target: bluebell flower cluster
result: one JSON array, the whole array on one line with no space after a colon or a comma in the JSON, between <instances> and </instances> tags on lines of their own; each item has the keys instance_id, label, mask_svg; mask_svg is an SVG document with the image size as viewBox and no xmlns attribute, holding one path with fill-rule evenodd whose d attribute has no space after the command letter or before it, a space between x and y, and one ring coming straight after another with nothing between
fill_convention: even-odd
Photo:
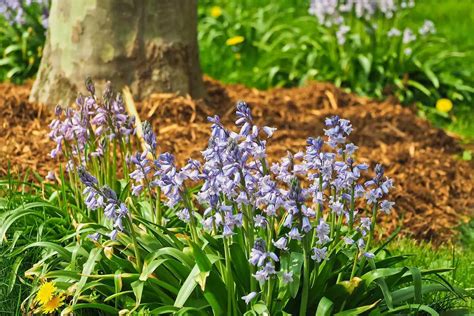
<instances>
[{"instance_id":1,"label":"bluebell flower cluster","mask_svg":"<svg viewBox=\"0 0 474 316\"><path fill-rule=\"evenodd\" d=\"M252 281L263 291L266 283L279 277L284 287L293 282L293 272L282 264L294 251L299 252L316 267L333 258L334 247L343 248L358 258L372 258L371 245L378 213L389 213L395 204L385 198L393 185L381 165L375 165L373 177L368 177L369 165L357 162L357 146L349 142L352 126L349 121L335 116L326 119L325 138L308 138L304 151L288 152L286 156L270 164L267 155L267 141L275 134L276 128L257 126L247 102L238 102L236 109L236 132L225 127L218 116L210 117L211 131L207 146L202 152L203 162L191 159L181 168L176 165L175 157L168 152L158 153L156 136L148 122L143 122L143 150L130 155L122 155L127 161L131 201L147 195L152 209L163 205L172 210L159 224L164 226L177 221L170 221L169 214L183 222L191 233L191 238L197 240L199 232L222 238L227 246L239 240L243 240L245 254L252 271ZM113 228L108 237L115 239L118 233L125 230L124 221L134 221L127 206L110 187L86 170L89 157L83 152L104 152L109 142L130 137L134 132L132 121L123 111L120 97L114 97L107 87L99 107L93 84L88 83L87 88L91 96L78 98L79 110L57 108L57 118L52 124L52 138L56 141L58 154L63 148L71 148L75 154L82 154L82 159L73 162L78 165L77 174L82 184L85 203L89 210L101 210ZM251 293L241 298L249 304L258 294L254 286ZM201 183L197 193L193 193L188 188ZM66 120L59 120L65 111ZM99 235L95 234L90 237L96 240ZM97 153L97 159L105 159Z\"/></svg>"},{"instance_id":2,"label":"bluebell flower cluster","mask_svg":"<svg viewBox=\"0 0 474 316\"><path fill-rule=\"evenodd\" d=\"M335 28L335 33L338 44L342 46L346 43L346 40L351 31L351 27L348 25L351 18L355 18L364 21L365 25L371 25L374 31L381 26L377 19L382 21L393 20L398 11L412 8L416 5L414 0L405 1L383 0L311 0L309 10L309 14L315 16L320 24L327 28ZM400 37L401 35L403 44L408 44L416 40L415 32L408 28L406 28L402 31L393 26L387 33L388 38ZM427 19L418 31L418 35L425 36L436 33L436 29L434 23ZM405 47L405 54L412 49L409 47Z\"/></svg>"},{"instance_id":3,"label":"bluebell flower cluster","mask_svg":"<svg viewBox=\"0 0 474 316\"><path fill-rule=\"evenodd\" d=\"M49 137L56 143L56 147L51 151L50 155L53 159L65 153L68 160L68 170L81 165L85 165L90 161L91 157L100 157L104 155L104 151L107 144L116 140L125 144L129 142L131 136L135 134L134 121L134 117L127 114L123 101L120 95L114 96L111 92L104 94L104 98L100 99L95 95L95 88L92 82L88 79L86 86L91 95L85 96L79 95L76 100L76 107L63 109L58 105L55 110L56 118L49 124L50 130Z\"/></svg>"},{"instance_id":4,"label":"bluebell flower cluster","mask_svg":"<svg viewBox=\"0 0 474 316\"><path fill-rule=\"evenodd\" d=\"M16 24L21 25L25 24L26 20L25 18L26 16L25 8L26 8L35 4L40 6L41 12L41 23L45 30L48 26L49 6L49 0L0 0L0 15L3 15L7 21L11 24Z\"/></svg>"},{"instance_id":5,"label":"bluebell flower cluster","mask_svg":"<svg viewBox=\"0 0 474 316\"><path fill-rule=\"evenodd\" d=\"M112 223L113 229L109 234L110 239L114 240L119 232L125 231L123 221L129 214L127 206L119 200L117 194L111 188L106 185L100 187L97 178L92 175L81 165L77 170L79 178L85 187L83 192L85 203L88 209L95 210L102 207L105 217ZM99 235L96 233L89 237L97 241Z\"/></svg>"}]
</instances>

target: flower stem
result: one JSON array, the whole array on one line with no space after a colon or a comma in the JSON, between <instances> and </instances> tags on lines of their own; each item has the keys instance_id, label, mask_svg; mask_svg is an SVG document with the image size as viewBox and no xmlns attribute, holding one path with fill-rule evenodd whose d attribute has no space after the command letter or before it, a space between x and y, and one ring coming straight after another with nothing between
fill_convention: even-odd
<instances>
[{"instance_id":1,"label":"flower stem","mask_svg":"<svg viewBox=\"0 0 474 316\"><path fill-rule=\"evenodd\" d=\"M234 311L235 306L234 302L235 298L234 289L234 283L232 274L231 261L231 257L229 245L228 241L226 237L222 237L224 238L225 264L226 262L226 281L228 289L228 299L227 303L228 307L228 311L227 315L234 315L235 309Z\"/></svg>"},{"instance_id":2,"label":"flower stem","mask_svg":"<svg viewBox=\"0 0 474 316\"><path fill-rule=\"evenodd\" d=\"M131 215L132 214L129 214L127 223L134 246L134 251L136 260L137 270L141 272L142 267L141 260L140 252L138 247L138 243L136 239L135 232L133 226Z\"/></svg>"},{"instance_id":3,"label":"flower stem","mask_svg":"<svg viewBox=\"0 0 474 316\"><path fill-rule=\"evenodd\" d=\"M310 278L309 271L309 255L307 247L306 237L304 237L303 242L303 253L304 257L303 270L303 286L302 295L299 314L300 316L304 316L307 315L308 293L309 295L309 282Z\"/></svg>"}]
</instances>

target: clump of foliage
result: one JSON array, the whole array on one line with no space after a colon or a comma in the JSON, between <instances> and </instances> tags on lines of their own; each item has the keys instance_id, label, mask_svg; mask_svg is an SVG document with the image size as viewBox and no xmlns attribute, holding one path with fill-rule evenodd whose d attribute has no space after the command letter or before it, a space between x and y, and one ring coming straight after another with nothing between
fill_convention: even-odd
<instances>
[{"instance_id":1,"label":"clump of foliage","mask_svg":"<svg viewBox=\"0 0 474 316\"><path fill-rule=\"evenodd\" d=\"M44 180L37 174L27 173L21 177L10 174L4 179L0 179L0 220L2 224L0 228L0 285L0 315L21 314L21 302L30 295L32 287L37 285L35 280L25 273L35 263L42 258L41 246L47 247L48 242L58 242L73 229L70 218L60 199L66 199L56 184L46 183L39 185L29 181L32 177L40 183Z\"/></svg>"},{"instance_id":2,"label":"clump of foliage","mask_svg":"<svg viewBox=\"0 0 474 316\"><path fill-rule=\"evenodd\" d=\"M439 274L451 269L420 270L413 267L398 266L407 256L388 256L382 251L393 237L383 241L381 247L374 243L377 217L391 211L394 203L384 199L394 183L385 176L382 165L375 165L374 175L365 175L370 166L356 162L357 146L346 141L353 128L349 121L336 117L326 118L325 138L308 138L305 152L290 152L278 162L269 165L266 154L267 142L275 132L274 128L255 125L250 109L245 102L238 102L236 112L236 131L225 128L217 115L208 119L212 124L208 146L203 152L203 162L191 160L182 168L177 167L172 153L158 153L158 143L150 124L137 121L126 113L122 99L107 86L102 97L96 97L93 83L87 81L88 96L78 96L77 108L57 109L57 117L51 124L51 137L57 145L51 156L65 155L68 181L61 171L59 179L53 172L47 178L61 183L56 196L73 229L55 242L36 242L19 248L17 252L34 247L43 247L44 256L26 273L37 282L22 307L39 312L97 310L112 314L131 312L157 314L308 315L356 315L370 312L377 315L420 310L437 316L425 295L446 290L458 296L464 295ZM14 211L5 216L0 230L4 235L17 220ZM135 153L134 145L142 147Z\"/></svg>"},{"instance_id":3,"label":"clump of foliage","mask_svg":"<svg viewBox=\"0 0 474 316\"><path fill-rule=\"evenodd\" d=\"M0 81L6 80L19 83L35 75L38 69L42 54L45 39L48 17L49 0L2 0L0 3Z\"/></svg>"}]
</instances>

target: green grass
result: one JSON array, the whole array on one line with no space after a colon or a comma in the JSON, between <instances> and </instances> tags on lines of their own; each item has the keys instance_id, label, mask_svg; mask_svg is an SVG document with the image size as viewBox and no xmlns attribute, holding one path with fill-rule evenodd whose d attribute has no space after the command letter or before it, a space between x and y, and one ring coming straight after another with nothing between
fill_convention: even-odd
<instances>
[{"instance_id":1,"label":"green grass","mask_svg":"<svg viewBox=\"0 0 474 316\"><path fill-rule=\"evenodd\" d=\"M410 21L416 22L417 25L427 19L431 19L436 25L438 32L448 38L451 44L468 51L474 48L474 37L472 31L474 23L474 0L417 0L416 6L409 16ZM466 67L474 68L474 54L471 54L466 61ZM467 61L471 61L469 64Z\"/></svg>"},{"instance_id":2,"label":"green grass","mask_svg":"<svg viewBox=\"0 0 474 316\"><path fill-rule=\"evenodd\" d=\"M429 298L441 309L444 308L462 307L474 311L474 302L473 298L474 292L474 246L471 244L462 243L451 245L448 243L437 248L426 242L419 242L408 239L399 239L387 248L394 255L412 255L400 265L405 266L415 266L421 269L433 269L450 267L453 268L452 272L443 274L452 284L461 288L466 289L472 298L466 298L462 300L444 296L433 296ZM470 233L472 234L472 227L470 227Z\"/></svg>"},{"instance_id":3,"label":"green grass","mask_svg":"<svg viewBox=\"0 0 474 316\"><path fill-rule=\"evenodd\" d=\"M15 258L8 257L3 255L7 251L6 247L0 247L0 315L21 315L20 307L22 302L30 293L31 286L26 282L21 282L17 279L10 291L9 284L12 277L12 268L15 264ZM24 280L24 272L32 267L31 266L41 258L41 253L36 249L34 250L30 250L23 254L24 259L18 270L18 275Z\"/></svg>"},{"instance_id":4,"label":"green grass","mask_svg":"<svg viewBox=\"0 0 474 316\"><path fill-rule=\"evenodd\" d=\"M448 45L453 46L464 52L468 52L467 56L462 58L457 65L452 66L470 71L474 76L474 36L472 31L474 24L474 0L417 0L415 9L407 16L408 24L418 25L426 19L430 19L435 23L438 33L444 36L448 41ZM427 117L438 126L465 137L468 142L474 142L474 104L455 104L454 119L447 119L433 113L426 113Z\"/></svg>"}]
</instances>

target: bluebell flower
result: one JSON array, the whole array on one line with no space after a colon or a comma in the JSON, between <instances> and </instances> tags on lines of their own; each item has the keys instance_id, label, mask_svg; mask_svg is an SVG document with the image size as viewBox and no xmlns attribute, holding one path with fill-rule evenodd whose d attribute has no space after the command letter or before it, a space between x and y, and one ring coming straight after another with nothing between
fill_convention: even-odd
<instances>
[{"instance_id":1,"label":"bluebell flower","mask_svg":"<svg viewBox=\"0 0 474 316\"><path fill-rule=\"evenodd\" d=\"M265 217L259 214L257 214L254 218L254 220L255 226L261 228L265 228L267 224L267 221Z\"/></svg>"},{"instance_id":2,"label":"bluebell flower","mask_svg":"<svg viewBox=\"0 0 474 316\"><path fill-rule=\"evenodd\" d=\"M247 136L249 135L252 129L253 125L252 121L252 117L250 109L246 103L240 100L237 104L236 109L237 107L236 113L237 119L235 123L237 126L241 126L240 135Z\"/></svg>"},{"instance_id":3,"label":"bluebell flower","mask_svg":"<svg viewBox=\"0 0 474 316\"><path fill-rule=\"evenodd\" d=\"M56 179L56 177L54 171L49 171L46 176L45 179L53 181L57 180Z\"/></svg>"},{"instance_id":4,"label":"bluebell flower","mask_svg":"<svg viewBox=\"0 0 474 316\"><path fill-rule=\"evenodd\" d=\"M266 253L266 244L264 240L260 238L259 238L255 240L253 248L251 249L251 253L249 261L252 265L258 265L259 262L261 262L260 265L262 265L264 260L266 256L265 251ZM262 259L260 258L265 257Z\"/></svg>"},{"instance_id":5,"label":"bluebell flower","mask_svg":"<svg viewBox=\"0 0 474 316\"><path fill-rule=\"evenodd\" d=\"M353 239L348 237L344 237L343 239L345 244L348 245L352 245L354 244L354 240Z\"/></svg>"},{"instance_id":6,"label":"bluebell flower","mask_svg":"<svg viewBox=\"0 0 474 316\"><path fill-rule=\"evenodd\" d=\"M364 196L365 195L365 191L364 187L360 184L356 184L354 188L354 197L356 198L360 198Z\"/></svg>"},{"instance_id":7,"label":"bluebell flower","mask_svg":"<svg viewBox=\"0 0 474 316\"><path fill-rule=\"evenodd\" d=\"M262 283L269 279L269 274L264 270L258 270L253 276L258 282Z\"/></svg>"},{"instance_id":8,"label":"bluebell flower","mask_svg":"<svg viewBox=\"0 0 474 316\"><path fill-rule=\"evenodd\" d=\"M319 221L318 225L316 227L316 234L318 238L317 244L325 244L330 241L329 235L330 233L330 226L325 222L323 218L322 217Z\"/></svg>"},{"instance_id":9,"label":"bluebell flower","mask_svg":"<svg viewBox=\"0 0 474 316\"><path fill-rule=\"evenodd\" d=\"M277 248L284 251L288 250L287 243L288 242L286 238L284 237L280 237L277 241L273 241L273 245Z\"/></svg>"},{"instance_id":10,"label":"bluebell flower","mask_svg":"<svg viewBox=\"0 0 474 316\"><path fill-rule=\"evenodd\" d=\"M335 201L331 201L330 204L330 208L336 215L341 216L343 214L344 208L344 204L338 201L334 202Z\"/></svg>"},{"instance_id":11,"label":"bluebell flower","mask_svg":"<svg viewBox=\"0 0 474 316\"><path fill-rule=\"evenodd\" d=\"M373 259L375 256L373 253L369 252L364 252L363 254L366 258Z\"/></svg>"},{"instance_id":12,"label":"bluebell flower","mask_svg":"<svg viewBox=\"0 0 474 316\"><path fill-rule=\"evenodd\" d=\"M361 238L360 237L357 241L357 246L361 252L362 251L363 251L365 247L365 241Z\"/></svg>"},{"instance_id":13,"label":"bluebell flower","mask_svg":"<svg viewBox=\"0 0 474 316\"><path fill-rule=\"evenodd\" d=\"M116 240L116 238L118 234L118 230L116 229L115 229L111 231L108 235L111 240Z\"/></svg>"},{"instance_id":14,"label":"bluebell flower","mask_svg":"<svg viewBox=\"0 0 474 316\"><path fill-rule=\"evenodd\" d=\"M383 196L381 189L376 188L378 189L373 189L368 191L366 194L366 198L367 202L369 205L374 204L376 204L379 199Z\"/></svg>"},{"instance_id":15,"label":"bluebell flower","mask_svg":"<svg viewBox=\"0 0 474 316\"><path fill-rule=\"evenodd\" d=\"M242 296L241 299L244 300L247 305L257 296L257 293L256 292L252 292L245 296Z\"/></svg>"},{"instance_id":16,"label":"bluebell flower","mask_svg":"<svg viewBox=\"0 0 474 316\"><path fill-rule=\"evenodd\" d=\"M233 235L233 231L232 230L228 225L224 225L223 228L223 236L225 237L229 237Z\"/></svg>"},{"instance_id":17,"label":"bluebell flower","mask_svg":"<svg viewBox=\"0 0 474 316\"><path fill-rule=\"evenodd\" d=\"M88 172L87 171L84 166L79 166L77 170L79 178L84 185L90 187L94 186L98 184L98 182L97 178L92 175Z\"/></svg>"},{"instance_id":18,"label":"bluebell flower","mask_svg":"<svg viewBox=\"0 0 474 316\"><path fill-rule=\"evenodd\" d=\"M184 208L177 212L176 213L177 217L182 221L186 223L189 223L191 218L191 215L188 209L186 208Z\"/></svg>"},{"instance_id":19,"label":"bluebell flower","mask_svg":"<svg viewBox=\"0 0 474 316\"><path fill-rule=\"evenodd\" d=\"M277 129L278 128L268 127L269 126L264 126L263 129L264 132L267 136L267 138L273 137L272 136Z\"/></svg>"},{"instance_id":20,"label":"bluebell flower","mask_svg":"<svg viewBox=\"0 0 474 316\"><path fill-rule=\"evenodd\" d=\"M352 131L352 126L348 120L342 119L341 120L338 116L334 116L330 118L326 118L325 123L328 128L324 130L325 134L328 138L327 144L333 148L337 147L337 146L346 142L346 137L349 136Z\"/></svg>"},{"instance_id":21,"label":"bluebell flower","mask_svg":"<svg viewBox=\"0 0 474 316\"><path fill-rule=\"evenodd\" d=\"M360 220L360 226L361 232L364 236L370 231L371 227L371 219L368 217L362 217Z\"/></svg>"},{"instance_id":22,"label":"bluebell flower","mask_svg":"<svg viewBox=\"0 0 474 316\"><path fill-rule=\"evenodd\" d=\"M287 284L293 282L293 272L289 271L291 272L283 272L282 275L282 280L284 284Z\"/></svg>"},{"instance_id":23,"label":"bluebell flower","mask_svg":"<svg viewBox=\"0 0 474 316\"><path fill-rule=\"evenodd\" d=\"M288 238L294 240L301 240L303 236L300 234L297 227L293 227L288 234Z\"/></svg>"},{"instance_id":24,"label":"bluebell flower","mask_svg":"<svg viewBox=\"0 0 474 316\"><path fill-rule=\"evenodd\" d=\"M306 233L308 233L312 228L311 224L308 217L303 217L302 220L302 225L301 229Z\"/></svg>"},{"instance_id":25,"label":"bluebell flower","mask_svg":"<svg viewBox=\"0 0 474 316\"><path fill-rule=\"evenodd\" d=\"M319 263L326 259L327 253L327 247L319 248L315 247L314 249L313 247L313 255L310 257L314 260Z\"/></svg>"},{"instance_id":26,"label":"bluebell flower","mask_svg":"<svg viewBox=\"0 0 474 316\"><path fill-rule=\"evenodd\" d=\"M352 156L358 148L358 146L357 146L352 143L349 143L345 145L344 153L348 156Z\"/></svg>"},{"instance_id":27,"label":"bluebell flower","mask_svg":"<svg viewBox=\"0 0 474 316\"><path fill-rule=\"evenodd\" d=\"M387 214L389 214L390 213L392 208L395 203L387 200L383 200L380 204L380 210Z\"/></svg>"},{"instance_id":28,"label":"bluebell flower","mask_svg":"<svg viewBox=\"0 0 474 316\"><path fill-rule=\"evenodd\" d=\"M88 238L94 241L98 241L100 237L100 233L94 233L87 235L87 239Z\"/></svg>"},{"instance_id":29,"label":"bluebell flower","mask_svg":"<svg viewBox=\"0 0 474 316\"><path fill-rule=\"evenodd\" d=\"M151 125L148 121L144 121L142 125L143 134L143 138L148 147L148 149L153 155L156 151L157 145L156 137L155 133L154 133Z\"/></svg>"}]
</instances>

